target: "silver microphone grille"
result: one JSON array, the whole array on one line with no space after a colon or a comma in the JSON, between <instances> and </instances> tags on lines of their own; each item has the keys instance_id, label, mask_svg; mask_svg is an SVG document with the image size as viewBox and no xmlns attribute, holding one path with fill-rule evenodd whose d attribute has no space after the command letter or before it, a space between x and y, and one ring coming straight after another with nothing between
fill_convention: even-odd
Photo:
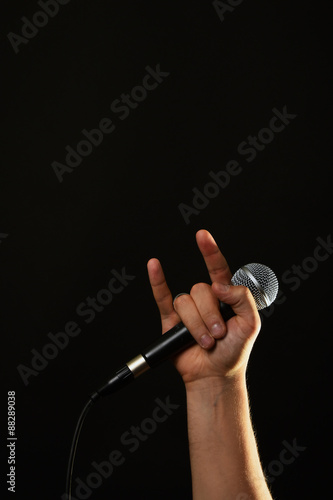
<instances>
[{"instance_id":1,"label":"silver microphone grille","mask_svg":"<svg viewBox=\"0 0 333 500\"><path fill-rule=\"evenodd\" d=\"M274 273L271 269L264 265L256 263L252 263L244 266L237 271L233 276L231 280L233 285L242 285L248 287L254 298L258 311L272 304L276 297L278 292L278 281Z\"/></svg>"}]
</instances>

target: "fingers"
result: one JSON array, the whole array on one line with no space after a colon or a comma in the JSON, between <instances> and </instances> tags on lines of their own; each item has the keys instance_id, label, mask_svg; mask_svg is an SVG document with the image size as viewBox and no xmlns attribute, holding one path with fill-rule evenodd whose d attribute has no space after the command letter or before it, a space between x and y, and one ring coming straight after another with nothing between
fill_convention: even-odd
<instances>
[{"instance_id":1,"label":"fingers","mask_svg":"<svg viewBox=\"0 0 333 500\"><path fill-rule=\"evenodd\" d=\"M227 262L210 233L205 230L199 230L196 235L198 246L206 263L213 285L199 283L193 286L190 294L181 294L173 301L171 293L166 281L161 264L157 259L151 259L147 265L149 277L154 297L161 315L163 333L171 328L180 321L184 323L195 339L203 347L210 350L215 344L215 340L223 338L226 334L227 329L236 327L236 331L240 331L248 338L254 338L260 329L260 318L257 311L254 300L250 292L246 287L230 285L232 276ZM220 313L219 300L233 307L236 316L230 319L227 326Z\"/></svg>"},{"instance_id":2,"label":"fingers","mask_svg":"<svg viewBox=\"0 0 333 500\"><path fill-rule=\"evenodd\" d=\"M199 313L202 319L212 336L217 339L224 337L226 333L226 325L221 315L219 301L208 284L202 283L198 283L193 286L191 290L191 296L195 303Z\"/></svg>"},{"instance_id":3,"label":"fingers","mask_svg":"<svg viewBox=\"0 0 333 500\"><path fill-rule=\"evenodd\" d=\"M210 233L205 230L201 230L196 233L196 238L198 246L202 254L206 264L212 282L217 282L221 283L230 284L232 275L226 260L220 251L214 239Z\"/></svg>"},{"instance_id":4,"label":"fingers","mask_svg":"<svg viewBox=\"0 0 333 500\"><path fill-rule=\"evenodd\" d=\"M220 313L219 312L219 303L216 297L213 293L210 286L203 283L198 283L192 289L190 295L184 294L177 297L174 302L174 307L182 321L198 343L205 349L209 349L213 347L216 339L222 338L226 332L226 328Z\"/></svg>"},{"instance_id":5,"label":"fingers","mask_svg":"<svg viewBox=\"0 0 333 500\"><path fill-rule=\"evenodd\" d=\"M172 296L166 281L162 267L158 259L152 258L147 264L148 274L154 297L160 312L162 322L163 332L164 332L173 327L176 323L180 321L179 317L174 309Z\"/></svg>"}]
</instances>

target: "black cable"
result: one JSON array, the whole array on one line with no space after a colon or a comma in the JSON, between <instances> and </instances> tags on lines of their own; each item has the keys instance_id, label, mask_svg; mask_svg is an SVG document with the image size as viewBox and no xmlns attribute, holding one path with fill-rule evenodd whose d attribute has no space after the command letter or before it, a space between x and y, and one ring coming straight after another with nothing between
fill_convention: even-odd
<instances>
[{"instance_id":1,"label":"black cable","mask_svg":"<svg viewBox=\"0 0 333 500\"><path fill-rule=\"evenodd\" d=\"M66 483L66 491L68 500L71 500L72 480L75 456L78 442L81 430L86 416L90 408L97 398L99 396L95 393L86 404L81 413L78 420L74 434L70 452L69 457L67 472Z\"/></svg>"}]
</instances>

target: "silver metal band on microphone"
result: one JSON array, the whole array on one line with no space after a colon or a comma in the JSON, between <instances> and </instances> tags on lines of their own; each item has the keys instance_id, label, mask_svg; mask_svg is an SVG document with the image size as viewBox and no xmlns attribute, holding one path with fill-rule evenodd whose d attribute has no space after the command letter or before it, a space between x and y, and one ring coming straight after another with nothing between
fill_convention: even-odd
<instances>
[{"instance_id":1,"label":"silver metal band on microphone","mask_svg":"<svg viewBox=\"0 0 333 500\"><path fill-rule=\"evenodd\" d=\"M133 374L134 377L137 377L146 371L150 369L150 367L144 357L140 354L138 355L128 362L126 364Z\"/></svg>"},{"instance_id":2,"label":"silver metal band on microphone","mask_svg":"<svg viewBox=\"0 0 333 500\"><path fill-rule=\"evenodd\" d=\"M251 272L246 266L242 266L241 268L249 278L255 285L260 293L263 299L264 299L265 305L267 308L271 303L271 302L268 296L265 291L257 280Z\"/></svg>"}]
</instances>

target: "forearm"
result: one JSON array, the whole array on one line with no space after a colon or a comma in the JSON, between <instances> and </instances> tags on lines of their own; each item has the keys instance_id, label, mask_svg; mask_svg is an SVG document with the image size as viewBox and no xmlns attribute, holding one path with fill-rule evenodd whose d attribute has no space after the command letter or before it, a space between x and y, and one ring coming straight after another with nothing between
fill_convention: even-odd
<instances>
[{"instance_id":1,"label":"forearm","mask_svg":"<svg viewBox=\"0 0 333 500\"><path fill-rule=\"evenodd\" d=\"M266 483L260 462L251 422L245 378L245 376L225 381L214 379L208 381L205 379L186 385L188 416L188 428L193 489L193 500L259 500L271 500L272 498Z\"/></svg>"}]
</instances>

